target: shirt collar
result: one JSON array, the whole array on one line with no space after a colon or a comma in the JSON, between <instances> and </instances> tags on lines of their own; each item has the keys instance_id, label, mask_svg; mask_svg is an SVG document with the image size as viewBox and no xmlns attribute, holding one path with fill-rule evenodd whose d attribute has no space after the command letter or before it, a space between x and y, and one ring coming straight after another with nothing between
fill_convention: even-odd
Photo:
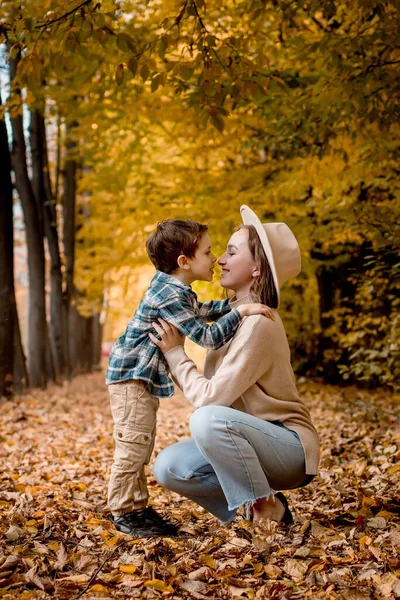
<instances>
[{"instance_id":1,"label":"shirt collar","mask_svg":"<svg viewBox=\"0 0 400 600\"><path fill-rule=\"evenodd\" d=\"M177 287L180 287L186 290L193 292L191 286L188 286L175 277L171 275L161 271L157 270L153 278L152 282L159 282L165 284L173 285Z\"/></svg>"}]
</instances>

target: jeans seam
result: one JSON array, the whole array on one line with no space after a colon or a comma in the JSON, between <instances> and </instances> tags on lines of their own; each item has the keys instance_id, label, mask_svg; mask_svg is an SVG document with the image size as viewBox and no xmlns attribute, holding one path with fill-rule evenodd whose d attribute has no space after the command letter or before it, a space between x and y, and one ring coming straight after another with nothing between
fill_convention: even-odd
<instances>
[{"instance_id":1,"label":"jeans seam","mask_svg":"<svg viewBox=\"0 0 400 600\"><path fill-rule=\"evenodd\" d=\"M168 468L169 472L175 477L182 481L190 481L196 473L198 477L199 476L203 475L202 474L196 470L204 466L211 464L208 461L196 469L189 471L187 476L182 477L182 476L176 473L170 468ZM221 487L212 483L210 483L206 481L202 478L202 483L207 486L216 489L221 489Z\"/></svg>"},{"instance_id":2,"label":"jeans seam","mask_svg":"<svg viewBox=\"0 0 400 600\"><path fill-rule=\"evenodd\" d=\"M248 480L250 489L254 497L254 488L252 480L250 476L249 470L248 470L246 462L240 452L239 448L236 443L232 436L231 431L230 431L228 426L227 421L225 421L225 425L227 432L228 432L232 442L234 445L238 453L245 468L245 470ZM228 502L228 506L229 508L229 504Z\"/></svg>"},{"instance_id":3,"label":"jeans seam","mask_svg":"<svg viewBox=\"0 0 400 600\"><path fill-rule=\"evenodd\" d=\"M281 440L280 437L276 437L267 432L266 432L261 429L250 424L245 423L247 424L244 425L253 429L262 434L279 441L284 444L285 444L298 447L298 446L302 447L302 444L300 440L296 438L296 443L289 442ZM242 422L238 420L230 419L230 422L236 424L243 425L243 422ZM292 433L292 431L285 428L285 429L291 433Z\"/></svg>"}]
</instances>

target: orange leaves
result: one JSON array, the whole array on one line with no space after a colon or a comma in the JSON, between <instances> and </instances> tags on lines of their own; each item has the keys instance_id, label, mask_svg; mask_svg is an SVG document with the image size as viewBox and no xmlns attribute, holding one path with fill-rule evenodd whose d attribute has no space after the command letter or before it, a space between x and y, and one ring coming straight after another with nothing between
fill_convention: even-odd
<instances>
[{"instance_id":1,"label":"orange leaves","mask_svg":"<svg viewBox=\"0 0 400 600\"><path fill-rule=\"evenodd\" d=\"M156 590L162 592L172 593L174 590L171 586L167 585L163 580L157 579L152 579L154 580L149 580L144 582L144 587Z\"/></svg>"},{"instance_id":2,"label":"orange leaves","mask_svg":"<svg viewBox=\"0 0 400 600\"><path fill-rule=\"evenodd\" d=\"M137 569L138 568L134 565L121 565L120 564L119 569L122 573L133 574Z\"/></svg>"},{"instance_id":3,"label":"orange leaves","mask_svg":"<svg viewBox=\"0 0 400 600\"><path fill-rule=\"evenodd\" d=\"M289 529L267 521L255 525L239 517L226 528L203 509L157 486L149 467L148 477L152 500L158 509L181 523L182 534L175 538L135 539L117 532L109 521L105 505L106 484L113 451L108 401L102 373L78 378L66 388L51 388L46 392L34 392L34 398L9 401L0 417L0 426L7 436L6 470L1 474L0 511L0 594L15 600L35 600L42 596L70 600L77 597L136 598L225 599L229 598L285 600L291 597L339 600L372 600L376 597L389 599L399 594L400 529L397 522L396 486L400 475L379 469L397 455L391 399L386 395L356 392L363 401L351 404L352 419L348 418L349 406L338 389L311 385L303 386L302 393L312 410L322 440L323 460L319 477L309 486L288 492L289 503L297 515L297 521ZM161 403L156 451L187 436L191 407L178 395ZM369 419L370 411L381 413L379 420Z\"/></svg>"}]
</instances>

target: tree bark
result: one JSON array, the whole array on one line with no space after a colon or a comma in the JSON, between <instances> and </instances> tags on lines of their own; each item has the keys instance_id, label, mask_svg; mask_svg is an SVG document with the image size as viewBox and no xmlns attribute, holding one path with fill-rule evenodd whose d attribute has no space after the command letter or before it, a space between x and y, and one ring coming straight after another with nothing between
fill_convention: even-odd
<instances>
[{"instance_id":1,"label":"tree bark","mask_svg":"<svg viewBox=\"0 0 400 600\"><path fill-rule=\"evenodd\" d=\"M50 276L51 291L50 296L50 347L54 365L55 379L60 381L65 375L65 336L63 315L64 311L64 302L62 284L62 269L57 225L56 202L53 197L49 169L47 146L45 120L44 116L38 109L32 112L31 129L32 153L32 165L34 189L37 200L41 199L43 214L44 232L47 239L51 263Z\"/></svg>"},{"instance_id":2,"label":"tree bark","mask_svg":"<svg viewBox=\"0 0 400 600\"><path fill-rule=\"evenodd\" d=\"M96 313L93 318L93 345L92 362L94 370L101 370L101 348L103 329L100 313Z\"/></svg>"},{"instance_id":3,"label":"tree bark","mask_svg":"<svg viewBox=\"0 0 400 600\"><path fill-rule=\"evenodd\" d=\"M0 314L0 396L10 397L13 392L13 377L14 355L13 345L14 333L14 321L15 315L13 303L15 302L13 258L13 205L11 171L11 160L5 123L3 118L0 122L0 179L1 183L0 188ZM0 105L3 103L0 94Z\"/></svg>"},{"instance_id":4,"label":"tree bark","mask_svg":"<svg viewBox=\"0 0 400 600\"><path fill-rule=\"evenodd\" d=\"M78 335L78 327L74 327L77 322L77 312L75 306L70 305L74 295L74 270L75 248L76 222L75 214L76 208L76 186L77 162L73 154L76 148L76 142L69 140L67 143L64 170L63 203L63 234L64 250L66 266L66 289L65 293L66 307L65 317L66 337L65 351L67 359L67 377L72 377L77 365L76 339ZM74 121L67 129L67 139L73 129L77 125Z\"/></svg>"},{"instance_id":5,"label":"tree bark","mask_svg":"<svg viewBox=\"0 0 400 600\"><path fill-rule=\"evenodd\" d=\"M46 318L45 295L45 263L43 237L40 218L31 182L28 175L25 140L24 136L22 115L18 115L11 118L13 134L13 141L12 164L16 179L16 185L22 204L26 229L26 235L28 251L29 295L28 330L28 361L31 385L35 387L46 387ZM14 82L19 58L10 57L10 81Z\"/></svg>"},{"instance_id":6,"label":"tree bark","mask_svg":"<svg viewBox=\"0 0 400 600\"><path fill-rule=\"evenodd\" d=\"M22 393L25 389L29 387L29 378L27 368L26 359L23 348L18 318L16 301L14 296L13 302L14 320L14 338L13 342L14 358L13 372L14 386L14 391L17 393Z\"/></svg>"}]
</instances>

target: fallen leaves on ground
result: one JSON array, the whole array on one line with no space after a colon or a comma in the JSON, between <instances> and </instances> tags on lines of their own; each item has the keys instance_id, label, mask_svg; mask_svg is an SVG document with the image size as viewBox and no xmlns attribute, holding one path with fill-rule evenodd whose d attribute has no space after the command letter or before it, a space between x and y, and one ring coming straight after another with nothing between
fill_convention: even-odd
<instances>
[{"instance_id":1,"label":"fallen leaves on ground","mask_svg":"<svg viewBox=\"0 0 400 600\"><path fill-rule=\"evenodd\" d=\"M368 392L350 388L341 389L310 383L300 385L301 393L310 407L321 437L322 461L320 474L308 487L286 492L297 517L290 529L267 521L256 526L239 516L228 526L223 526L202 508L157 485L149 467L148 476L152 504L159 510L180 523L183 534L176 538L134 539L116 531L107 518L106 487L113 454L112 425L103 374L81 376L61 387L53 386L45 392L37 391L2 403L0 459L2 463L0 498L0 597L8 600L102 598L179 598L308 599L368 600L400 597L400 532L399 515L400 447L398 398L382 392ZM159 415L156 451L188 436L188 421L192 409L178 393L173 399L163 401Z\"/></svg>"}]
</instances>

